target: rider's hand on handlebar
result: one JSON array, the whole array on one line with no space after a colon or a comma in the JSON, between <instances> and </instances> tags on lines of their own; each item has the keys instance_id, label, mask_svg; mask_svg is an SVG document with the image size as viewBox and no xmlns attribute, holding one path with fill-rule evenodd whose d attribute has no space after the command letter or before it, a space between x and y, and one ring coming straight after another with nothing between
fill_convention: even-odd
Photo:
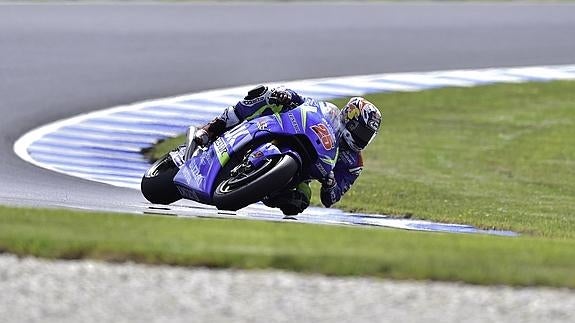
<instances>
[{"instance_id":1,"label":"rider's hand on handlebar","mask_svg":"<svg viewBox=\"0 0 575 323\"><path fill-rule=\"evenodd\" d=\"M269 99L269 103L272 104L276 104L286 106L290 104L292 99L291 94L289 91L280 89L274 89L270 95Z\"/></svg>"}]
</instances>

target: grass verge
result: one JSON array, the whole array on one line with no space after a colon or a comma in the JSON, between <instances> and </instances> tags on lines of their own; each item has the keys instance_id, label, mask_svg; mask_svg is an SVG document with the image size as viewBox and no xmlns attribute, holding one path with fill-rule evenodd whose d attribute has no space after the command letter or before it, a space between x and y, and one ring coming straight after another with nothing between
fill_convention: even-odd
<instances>
[{"instance_id":1,"label":"grass verge","mask_svg":"<svg viewBox=\"0 0 575 323\"><path fill-rule=\"evenodd\" d=\"M512 238L474 235L428 233L381 229L323 226L281 222L277 223L252 221L230 220L190 219L111 214L83 213L60 210L19 209L0 207L0 250L21 255L71 259L87 258L115 261L131 260L144 263L189 266L225 267L250 269L269 268L333 275L365 275L401 279L422 279L460 281L477 284L541 285L575 287L575 241L568 241L527 237Z\"/></svg>"}]
</instances>

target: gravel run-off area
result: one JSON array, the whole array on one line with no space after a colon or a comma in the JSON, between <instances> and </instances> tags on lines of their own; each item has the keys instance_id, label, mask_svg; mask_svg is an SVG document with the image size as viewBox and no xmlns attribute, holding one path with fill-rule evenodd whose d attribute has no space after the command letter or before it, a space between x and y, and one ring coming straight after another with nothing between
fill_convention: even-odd
<instances>
[{"instance_id":1,"label":"gravel run-off area","mask_svg":"<svg viewBox=\"0 0 575 323\"><path fill-rule=\"evenodd\" d=\"M273 271L218 270L132 264L115 264L90 261L57 261L18 257L5 254L0 256L0 317L2 322L225 322L430 322L434 320L441 322L575 322L575 291L566 289L536 288L514 288L502 286L476 286L452 283L413 281L396 281L368 278L338 278Z\"/></svg>"}]
</instances>

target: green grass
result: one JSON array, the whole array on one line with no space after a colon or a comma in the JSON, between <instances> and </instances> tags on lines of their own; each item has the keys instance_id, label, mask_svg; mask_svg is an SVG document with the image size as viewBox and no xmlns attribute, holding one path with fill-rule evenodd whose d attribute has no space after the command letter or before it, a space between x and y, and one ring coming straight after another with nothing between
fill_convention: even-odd
<instances>
[{"instance_id":1,"label":"green grass","mask_svg":"<svg viewBox=\"0 0 575 323\"><path fill-rule=\"evenodd\" d=\"M248 268L272 268L337 275L366 275L392 278L445 280L484 284L536 285L575 287L575 101L575 81L512 85L496 85L473 88L450 88L414 93L379 94L367 96L384 111L385 118L382 132L366 151L364 172L352 189L336 206L348 210L382 213L440 221L471 224L484 228L508 229L523 233L519 238L413 232L385 229L357 228L249 221L201 220L22 209L0 208L0 251L54 258L86 258L193 266ZM318 204L317 193L312 200Z\"/></svg>"},{"instance_id":2,"label":"green grass","mask_svg":"<svg viewBox=\"0 0 575 323\"><path fill-rule=\"evenodd\" d=\"M340 206L349 209L396 214L413 214L419 218L471 224L486 228L508 229L539 236L575 239L575 82L554 82L513 85L495 85L468 89L453 88L417 93L368 96L385 110L386 119L383 133L367 151L365 172L356 187Z\"/></svg>"},{"instance_id":3,"label":"green grass","mask_svg":"<svg viewBox=\"0 0 575 323\"><path fill-rule=\"evenodd\" d=\"M20 209L0 207L0 250L17 254L66 259L91 258L112 261L132 260L143 263L194 266L245 268L271 268L336 275L364 275L402 279L423 279L457 281L479 284L541 285L575 287L575 242L531 237L508 238L502 237L412 232L386 229L325 226L280 222L261 222L257 221L190 219L113 214L81 213L71 211Z\"/></svg>"},{"instance_id":4,"label":"green grass","mask_svg":"<svg viewBox=\"0 0 575 323\"><path fill-rule=\"evenodd\" d=\"M470 88L449 88L412 93L377 94L366 96L384 111L383 131L365 152L365 169L354 187L336 206L345 210L388 214L440 221L470 224L483 228L507 229L538 236L575 239L575 82L550 82L552 83L504 84ZM184 139L176 138L156 147L155 156L160 155ZM346 100L333 101L342 107ZM319 205L317 193L312 201Z\"/></svg>"}]
</instances>

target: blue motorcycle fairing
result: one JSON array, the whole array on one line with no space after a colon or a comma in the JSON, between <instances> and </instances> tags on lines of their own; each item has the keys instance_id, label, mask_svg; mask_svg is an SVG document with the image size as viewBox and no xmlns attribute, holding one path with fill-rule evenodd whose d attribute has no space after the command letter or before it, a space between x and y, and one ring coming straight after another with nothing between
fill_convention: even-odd
<instances>
[{"instance_id":1,"label":"blue motorcycle fairing","mask_svg":"<svg viewBox=\"0 0 575 323\"><path fill-rule=\"evenodd\" d=\"M183 197L204 203L211 204L217 178L223 166L227 164L231 156L244 149L246 145L255 140L263 140L296 135L307 138L317 154L317 159L309 161L312 166L308 171L300 173L306 177L299 180L312 179L322 179L332 170L336 163L338 152L337 124L325 118L316 100L308 102L314 105L303 105L281 114L275 114L264 116L248 121L244 121L220 137L208 148L198 150L191 159L187 160L175 177L174 182ZM283 153L292 153L301 163L301 157L288 147L276 147ZM273 149L262 144L257 149ZM272 154L272 151L266 150L265 154ZM259 162L254 158L254 162Z\"/></svg>"},{"instance_id":2,"label":"blue motorcycle fairing","mask_svg":"<svg viewBox=\"0 0 575 323\"><path fill-rule=\"evenodd\" d=\"M279 148L271 142L266 142L252 151L248 157L248 161L257 168L264 164L266 160L270 158L270 157L290 155L298 162L301 167L302 163L302 159L298 152L293 150L289 147L285 147Z\"/></svg>"},{"instance_id":3,"label":"blue motorcycle fairing","mask_svg":"<svg viewBox=\"0 0 575 323\"><path fill-rule=\"evenodd\" d=\"M212 195L207 193L211 191L210 178L211 180L210 174L217 176L221 167L221 166L216 157L214 145L210 145L207 149L197 149L192 158L186 161L174 178L174 182L180 194L185 198L208 204L212 201Z\"/></svg>"}]
</instances>

